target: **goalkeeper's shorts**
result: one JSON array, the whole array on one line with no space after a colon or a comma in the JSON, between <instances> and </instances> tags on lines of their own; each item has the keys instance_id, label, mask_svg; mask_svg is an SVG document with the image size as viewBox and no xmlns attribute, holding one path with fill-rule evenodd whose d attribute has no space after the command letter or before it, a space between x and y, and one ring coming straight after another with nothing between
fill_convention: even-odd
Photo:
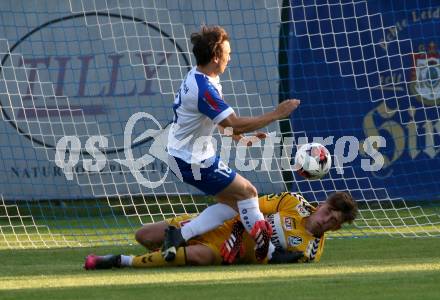
<instances>
[{"instance_id":1,"label":"goalkeeper's shorts","mask_svg":"<svg viewBox=\"0 0 440 300\"><path fill-rule=\"evenodd\" d=\"M211 249L215 256L215 260L214 264L218 265L222 264L222 258L220 254L220 250L222 245L224 241L228 239L231 233L233 224L237 219L235 218L226 222L221 226L215 229L197 237L193 238L186 243L189 245L195 245L199 244L207 246ZM245 249L245 255L239 259L238 259L236 263L247 264L252 264L261 263L256 260L254 250L255 244L252 238L245 232L244 234L243 241ZM183 226L191 220L197 216L197 214L186 214L165 220L168 224L179 228Z\"/></svg>"}]
</instances>

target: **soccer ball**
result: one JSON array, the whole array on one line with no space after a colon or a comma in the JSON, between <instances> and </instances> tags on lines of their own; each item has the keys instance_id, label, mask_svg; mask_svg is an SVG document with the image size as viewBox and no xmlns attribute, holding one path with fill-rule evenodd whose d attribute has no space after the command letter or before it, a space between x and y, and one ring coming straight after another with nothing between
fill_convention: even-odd
<instances>
[{"instance_id":1,"label":"soccer ball","mask_svg":"<svg viewBox=\"0 0 440 300\"><path fill-rule=\"evenodd\" d=\"M308 144L301 145L297 151L295 157L295 166L298 173L299 174L304 177L311 180L319 179L325 176L329 172L331 165L332 160L329 152L326 147L319 143L306 143Z\"/></svg>"}]
</instances>

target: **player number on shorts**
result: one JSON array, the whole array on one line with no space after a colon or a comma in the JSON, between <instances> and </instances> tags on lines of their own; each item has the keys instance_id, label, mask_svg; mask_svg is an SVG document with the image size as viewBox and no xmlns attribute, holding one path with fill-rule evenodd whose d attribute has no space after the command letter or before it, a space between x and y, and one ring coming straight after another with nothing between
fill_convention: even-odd
<instances>
[{"instance_id":1,"label":"player number on shorts","mask_svg":"<svg viewBox=\"0 0 440 300\"><path fill-rule=\"evenodd\" d=\"M219 160L218 168L215 169L214 172L219 173L226 177L230 177L230 175L232 172L232 171L224 162L220 161Z\"/></svg>"}]
</instances>

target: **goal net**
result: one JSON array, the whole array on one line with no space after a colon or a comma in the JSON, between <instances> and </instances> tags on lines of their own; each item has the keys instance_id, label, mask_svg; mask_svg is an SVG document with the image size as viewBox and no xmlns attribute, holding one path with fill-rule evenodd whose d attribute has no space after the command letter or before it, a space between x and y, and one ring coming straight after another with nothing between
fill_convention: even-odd
<instances>
[{"instance_id":1,"label":"goal net","mask_svg":"<svg viewBox=\"0 0 440 300\"><path fill-rule=\"evenodd\" d=\"M189 38L203 24L220 24L231 36L232 59L221 79L225 99L240 116L255 116L272 110L282 99L301 98L301 105L291 118L268 126L269 138L249 148L215 134L217 148L223 159L256 186L261 195L286 191L300 192L311 202L318 203L335 191L350 191L362 209L356 222L331 236L338 237L370 236L380 234L415 237L438 236L440 232L439 186L436 182L440 172L438 154L440 125L437 99L440 95L440 56L437 52L439 8L417 2L410 5L394 1L384 5L381 1L283 0L250 1L202 0L178 1L141 0L92 0L35 1L13 0L5 2L0 11L0 106L1 110L0 133L0 248L124 245L133 243L133 232L144 223L155 222L184 213L200 212L214 200L181 182L169 170L165 148L169 127L173 119L173 99L185 75L195 63ZM326 177L317 181L308 181L293 172L291 164L297 146L309 140L324 143L333 155L334 166ZM375 135L383 138L377 144L370 141ZM380 169L374 169L374 162L382 162Z\"/></svg>"}]
</instances>

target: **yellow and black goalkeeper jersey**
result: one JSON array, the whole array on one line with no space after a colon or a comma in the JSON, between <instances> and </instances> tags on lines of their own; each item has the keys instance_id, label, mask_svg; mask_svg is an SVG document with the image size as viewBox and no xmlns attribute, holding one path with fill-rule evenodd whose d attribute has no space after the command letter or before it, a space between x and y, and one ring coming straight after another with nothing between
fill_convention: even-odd
<instances>
[{"instance_id":1,"label":"yellow and black goalkeeper jersey","mask_svg":"<svg viewBox=\"0 0 440 300\"><path fill-rule=\"evenodd\" d=\"M276 246L291 251L300 251L304 252L306 261L319 261L324 247L324 235L318 238L314 237L311 233L307 232L305 226L306 218L317 209L309 203L299 194L295 193L283 192L285 193L267 195L260 197L259 200L260 210L266 217L273 229L272 243Z\"/></svg>"},{"instance_id":2,"label":"yellow and black goalkeeper jersey","mask_svg":"<svg viewBox=\"0 0 440 300\"><path fill-rule=\"evenodd\" d=\"M302 251L306 257L302 261L319 261L323 250L324 242L324 236L317 238L306 231L305 226L306 218L316 209L311 205L299 194L285 192L277 195L266 195L259 198L260 209L273 228L272 242L277 247L281 247L290 251ZM187 243L191 244L202 244L211 248L216 258L215 264L221 264L222 260L220 250L225 240L229 239L235 221L240 221L240 216L238 215L234 218L227 221L221 226L200 236L193 238ZM261 263L256 260L254 251L255 243L248 233L244 231L243 244L245 252L236 263ZM196 215L183 215L167 220L170 225L180 227L191 220Z\"/></svg>"}]
</instances>

